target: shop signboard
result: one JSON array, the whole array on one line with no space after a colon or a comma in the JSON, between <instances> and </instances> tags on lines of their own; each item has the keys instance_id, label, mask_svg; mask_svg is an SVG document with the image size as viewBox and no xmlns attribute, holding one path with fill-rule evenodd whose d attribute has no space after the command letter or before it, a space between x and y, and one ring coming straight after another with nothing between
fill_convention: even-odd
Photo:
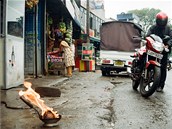
<instances>
[{"instance_id":1,"label":"shop signboard","mask_svg":"<svg viewBox=\"0 0 172 129\"><path fill-rule=\"evenodd\" d=\"M89 3L90 9L94 10L95 9L104 9L104 0L89 0ZM87 7L87 0L81 0L81 5L85 7Z\"/></svg>"},{"instance_id":2,"label":"shop signboard","mask_svg":"<svg viewBox=\"0 0 172 129\"><path fill-rule=\"evenodd\" d=\"M104 9L104 0L94 0L94 5L95 9Z\"/></svg>"},{"instance_id":3,"label":"shop signboard","mask_svg":"<svg viewBox=\"0 0 172 129\"><path fill-rule=\"evenodd\" d=\"M89 60L93 60L94 56L94 48L93 44L89 43L83 43L82 46L82 60L86 60L85 61Z\"/></svg>"}]
</instances>

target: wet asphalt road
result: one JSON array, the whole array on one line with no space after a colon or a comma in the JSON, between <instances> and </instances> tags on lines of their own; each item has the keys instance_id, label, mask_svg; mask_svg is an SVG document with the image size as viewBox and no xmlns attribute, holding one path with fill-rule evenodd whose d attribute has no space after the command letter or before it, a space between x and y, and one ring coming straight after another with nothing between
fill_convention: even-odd
<instances>
[{"instance_id":1,"label":"wet asphalt road","mask_svg":"<svg viewBox=\"0 0 172 129\"><path fill-rule=\"evenodd\" d=\"M115 113L114 117L115 120L114 129L171 129L172 127L172 75L172 71L168 72L168 75L165 88L163 93L155 92L152 96L147 99L143 98L139 93L140 92L133 91L131 85L131 80L127 78L113 78L113 81L116 82L112 95L114 97L114 101L113 105Z\"/></svg>"},{"instance_id":2,"label":"wet asphalt road","mask_svg":"<svg viewBox=\"0 0 172 129\"><path fill-rule=\"evenodd\" d=\"M45 103L49 106L54 108L58 113L62 115L62 119L59 121L58 126L52 127L50 129L172 129L172 85L170 85L172 82L172 71L168 72L168 76L166 85L163 93L157 93L157 92L147 99L143 98L138 92L132 90L130 77L119 77L115 76L107 77L102 77L100 71L95 72L78 72L74 73L74 77L58 85L54 85L53 88L57 88L61 90L61 98L53 97L44 97ZM3 105L1 105L1 129L49 129L48 127L44 127L42 121L39 120L38 116L33 109L16 110L12 109L8 109ZM18 97L18 91L22 89L19 88L3 93L10 101L10 105L14 106L18 106L28 108Z\"/></svg>"}]
</instances>

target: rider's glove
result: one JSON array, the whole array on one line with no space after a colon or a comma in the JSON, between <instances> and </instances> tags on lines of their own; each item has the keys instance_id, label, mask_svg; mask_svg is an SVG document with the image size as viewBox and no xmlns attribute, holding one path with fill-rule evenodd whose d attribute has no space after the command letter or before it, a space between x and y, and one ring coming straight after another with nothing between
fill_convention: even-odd
<instances>
[{"instance_id":1,"label":"rider's glove","mask_svg":"<svg viewBox=\"0 0 172 129\"><path fill-rule=\"evenodd\" d=\"M164 51L165 49L165 52L169 52L169 49L165 47Z\"/></svg>"}]
</instances>

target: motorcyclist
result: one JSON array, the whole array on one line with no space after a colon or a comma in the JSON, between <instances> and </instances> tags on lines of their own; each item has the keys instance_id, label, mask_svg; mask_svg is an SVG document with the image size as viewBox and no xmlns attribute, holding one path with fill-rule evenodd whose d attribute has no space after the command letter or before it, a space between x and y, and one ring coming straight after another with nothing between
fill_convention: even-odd
<instances>
[{"instance_id":1,"label":"motorcyclist","mask_svg":"<svg viewBox=\"0 0 172 129\"><path fill-rule=\"evenodd\" d=\"M164 87L167 74L167 63L168 55L171 51L172 41L172 30L168 24L167 25L168 21L168 15L163 12L159 12L156 16L156 24L151 26L148 31L146 35L147 36L151 36L149 35L154 34L158 36L163 39L166 36L170 36L170 39L168 41L164 41L165 47L169 49L170 50L169 52L165 52L164 50L163 54L163 57L161 61L161 78L159 86L157 89L158 92L161 92L162 91Z\"/></svg>"}]
</instances>

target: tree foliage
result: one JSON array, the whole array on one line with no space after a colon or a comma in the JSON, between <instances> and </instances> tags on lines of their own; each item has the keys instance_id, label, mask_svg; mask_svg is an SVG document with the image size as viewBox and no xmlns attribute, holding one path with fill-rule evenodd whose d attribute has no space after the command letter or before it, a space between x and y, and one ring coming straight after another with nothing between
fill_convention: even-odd
<instances>
[{"instance_id":1,"label":"tree foliage","mask_svg":"<svg viewBox=\"0 0 172 129\"><path fill-rule=\"evenodd\" d=\"M136 15L140 18L140 22L139 23L141 24L144 31L147 32L148 28L155 23L155 17L157 13L161 11L160 9L148 8L144 8L140 10L137 10L139 9L133 10L128 11L128 13L132 13Z\"/></svg>"}]
</instances>

